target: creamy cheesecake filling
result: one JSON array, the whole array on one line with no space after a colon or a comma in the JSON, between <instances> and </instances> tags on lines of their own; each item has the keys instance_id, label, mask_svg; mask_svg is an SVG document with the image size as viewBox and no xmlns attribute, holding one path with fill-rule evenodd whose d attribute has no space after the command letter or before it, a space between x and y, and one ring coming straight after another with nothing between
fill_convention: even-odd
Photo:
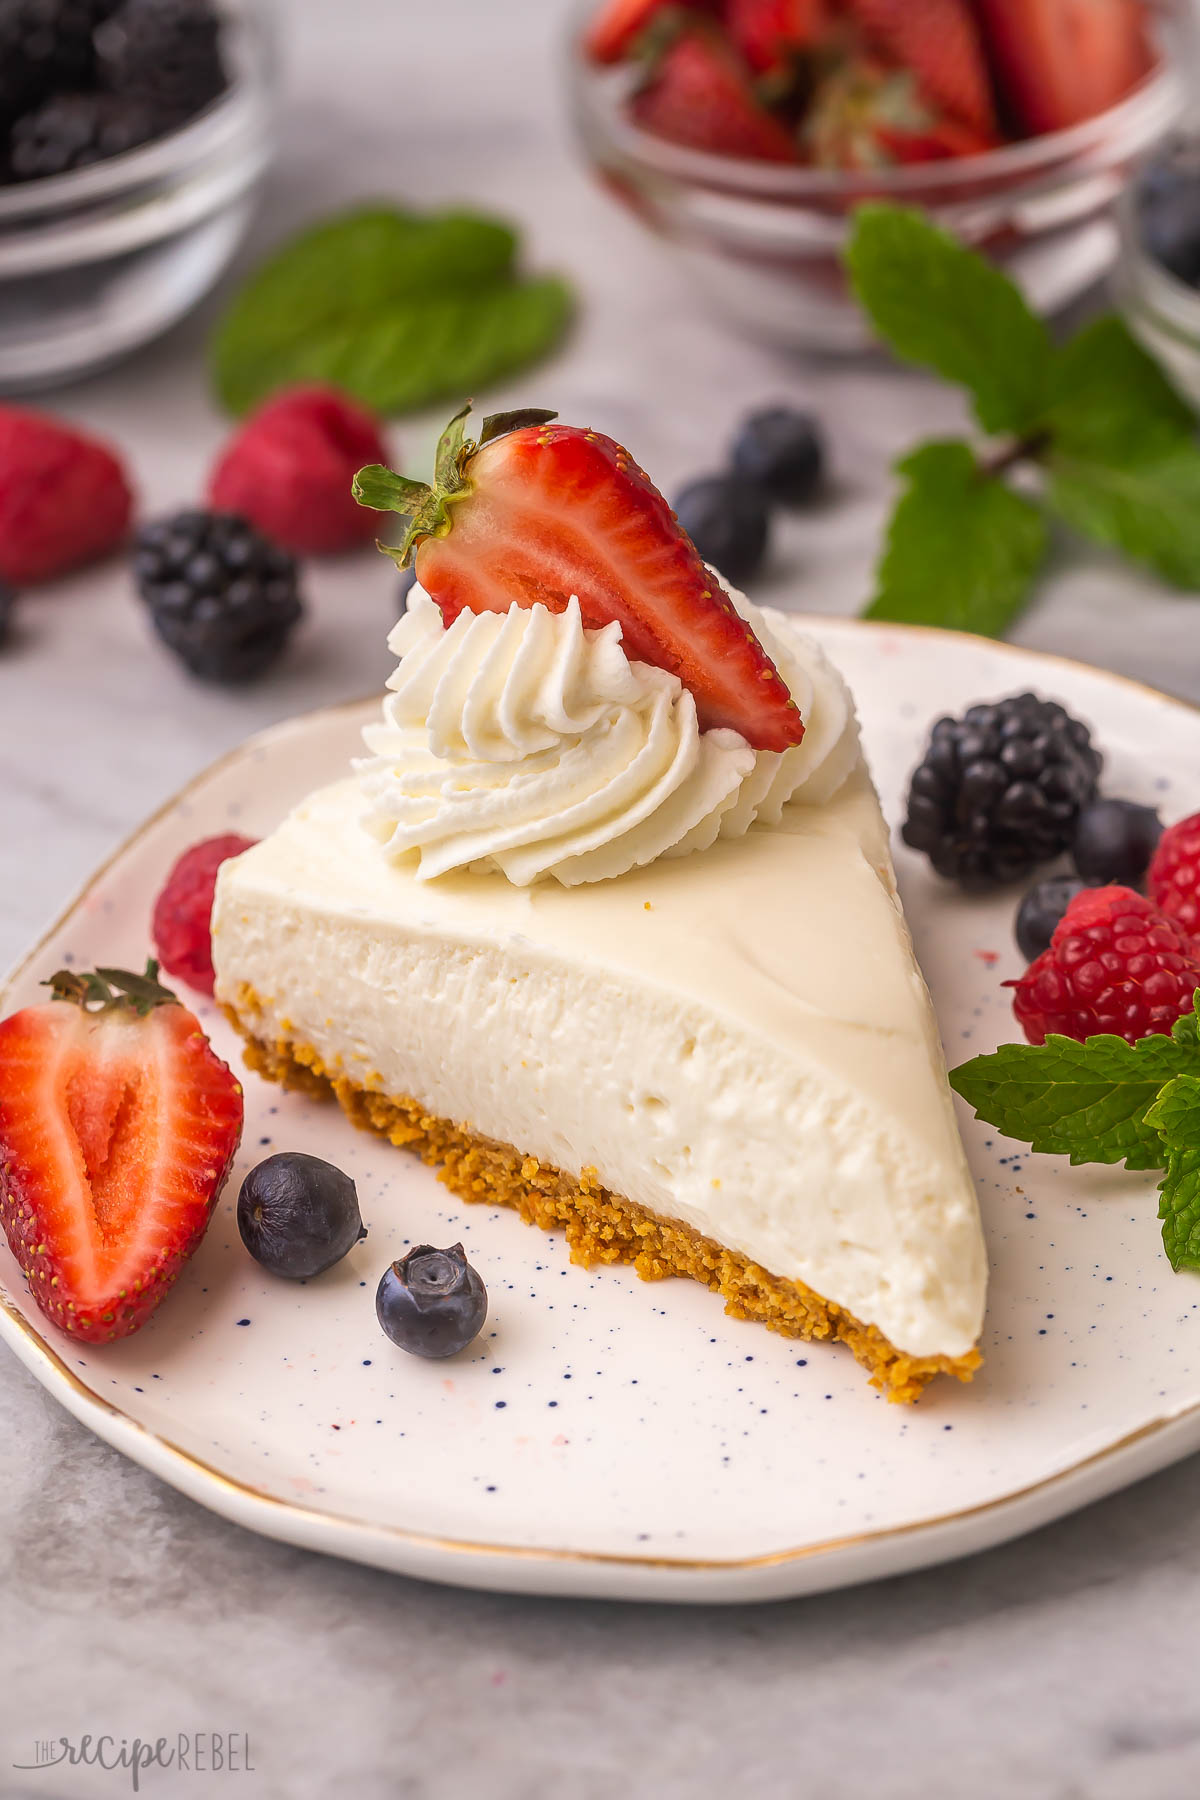
<instances>
[{"instance_id":1,"label":"creamy cheesecake filling","mask_svg":"<svg viewBox=\"0 0 1200 1800\"><path fill-rule=\"evenodd\" d=\"M384 1094L414 1096L434 1113L574 1174L592 1168L606 1187L828 1297L913 1356L964 1356L981 1328L986 1269L975 1197L952 1112L933 1015L895 895L883 818L862 764L823 805L785 804L775 829L755 828L685 861L662 858L613 880L566 889L555 881L519 888L501 874L455 873L424 882L411 863L389 861L361 825L362 795L352 779L315 793L267 840L221 870L213 925L218 997L233 1006L243 983L258 996L257 1036L312 1047L326 1066Z\"/></svg>"}]
</instances>

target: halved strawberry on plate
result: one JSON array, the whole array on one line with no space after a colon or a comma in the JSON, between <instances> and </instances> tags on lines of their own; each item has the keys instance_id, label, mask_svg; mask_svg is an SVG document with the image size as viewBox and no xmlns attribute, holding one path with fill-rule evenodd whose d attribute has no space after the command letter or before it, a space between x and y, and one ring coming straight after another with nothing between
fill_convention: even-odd
<instances>
[{"instance_id":1,"label":"halved strawberry on plate","mask_svg":"<svg viewBox=\"0 0 1200 1800\"><path fill-rule=\"evenodd\" d=\"M378 465L359 471L353 490L362 504L408 515L410 527L395 557L403 568L414 555L418 579L450 625L463 610L479 613L540 604L561 613L577 595L585 625L594 629L619 621L627 655L673 672L694 695L701 728L732 727L756 749L780 751L800 741L805 729L798 709L776 667L715 576L707 569L661 493L618 443L597 432L555 423L554 413L529 411L484 418L478 443L465 438L466 408L450 423L439 444L434 486L407 480Z\"/></svg>"},{"instance_id":2,"label":"halved strawberry on plate","mask_svg":"<svg viewBox=\"0 0 1200 1800\"><path fill-rule=\"evenodd\" d=\"M1141 0L976 0L998 89L1017 126L1032 135L1061 130L1100 114L1123 99L1149 71L1155 59L1147 28L1147 9Z\"/></svg>"},{"instance_id":3,"label":"halved strawberry on plate","mask_svg":"<svg viewBox=\"0 0 1200 1800\"><path fill-rule=\"evenodd\" d=\"M107 969L85 974L62 970L47 983L55 998L0 1021L0 1221L38 1307L54 1325L84 1341L98 1344L127 1336L149 1319L201 1241L241 1138L244 1104L240 1083L211 1048L198 1020L158 983L155 963L142 975Z\"/></svg>"}]
</instances>

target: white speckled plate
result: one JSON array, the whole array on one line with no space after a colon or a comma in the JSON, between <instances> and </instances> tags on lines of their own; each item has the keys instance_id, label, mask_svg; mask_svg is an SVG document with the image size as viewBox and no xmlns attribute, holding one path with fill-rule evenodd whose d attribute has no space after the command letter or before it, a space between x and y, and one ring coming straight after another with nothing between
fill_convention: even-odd
<instances>
[{"instance_id":1,"label":"white speckled plate","mask_svg":"<svg viewBox=\"0 0 1200 1800\"><path fill-rule=\"evenodd\" d=\"M416 1160L352 1130L339 1113L248 1078L243 1153L203 1247L158 1316L137 1337L104 1349L70 1343L42 1321L6 1248L0 1254L0 1332L41 1382L99 1435L196 1499L248 1527L307 1546L437 1580L513 1590L685 1601L781 1597L890 1574L990 1545L1076 1508L1200 1446L1200 1276L1173 1275L1160 1250L1154 1179L1036 1159L964 1119L993 1265L983 1372L969 1388L938 1382L915 1410L886 1405L843 1349L797 1344L725 1317L719 1299L685 1281L646 1286L626 1267L588 1273L569 1264L564 1243L503 1212L461 1205ZM1028 686L1062 700L1094 724L1107 753L1109 791L1156 801L1170 819L1200 807L1200 712L1116 678L979 639L823 621L815 627L856 688L871 763L891 817L931 717ZM170 860L195 838L230 828L261 834L308 788L341 772L374 703L324 712L267 733L209 771L116 855L11 979L0 1011L41 998L37 983L65 961L132 965L146 954L149 906ZM970 902L943 890L914 856L899 852L900 883L952 1062L1012 1035L1003 979L1020 967L1011 939L1012 898ZM355 1176L371 1234L336 1271L304 1287L272 1281L243 1252L233 1202L246 1168L281 1147L309 1149ZM403 1356L378 1333L372 1304L378 1273L408 1242L462 1240L490 1286L487 1335L458 1360L434 1365ZM209 1006L199 1009L220 1051L234 1060L236 1043Z\"/></svg>"}]
</instances>

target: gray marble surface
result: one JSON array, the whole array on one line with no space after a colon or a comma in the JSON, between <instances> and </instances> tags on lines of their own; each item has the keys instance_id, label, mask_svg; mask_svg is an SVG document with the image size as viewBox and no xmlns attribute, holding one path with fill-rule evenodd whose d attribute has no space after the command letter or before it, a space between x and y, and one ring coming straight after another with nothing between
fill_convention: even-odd
<instances>
[{"instance_id":1,"label":"gray marble surface","mask_svg":"<svg viewBox=\"0 0 1200 1800\"><path fill-rule=\"evenodd\" d=\"M213 1518L91 1438L5 1355L0 1375L0 1795L47 1800L129 1792L128 1776L79 1768L20 1773L38 1737L248 1732L254 1773L145 1775L146 1794L437 1800L599 1800L630 1793L672 1800L728 1793L889 1800L1186 1800L1200 1792L1200 1550L1195 1459L1025 1541L961 1564L839 1595L751 1610L678 1610L522 1600L436 1589L275 1546ZM321 210L369 193L476 199L522 220L532 260L576 276L584 305L562 356L496 401L548 404L624 439L667 488L713 461L743 406L782 395L817 406L828 421L838 475L830 503L780 532L763 598L810 611L853 612L862 604L887 499L889 460L917 434L962 422L953 397L883 366L789 362L731 338L662 255L588 183L573 157L558 81L561 0L445 0L429 11L389 0L280 0L286 44L284 141L250 253ZM125 832L211 758L273 719L380 685L394 582L384 561L369 555L313 570L311 620L289 663L266 685L245 695L194 688L151 643L121 567L86 574L28 602L17 647L0 661L0 962L10 962ZM224 428L206 393L202 350L212 308L130 363L54 397L54 405L124 445L148 510L193 497ZM1103 559L1062 546L1019 640L1107 665L1200 701L1200 611ZM405 421L395 435L407 464L423 465L439 420Z\"/></svg>"}]
</instances>

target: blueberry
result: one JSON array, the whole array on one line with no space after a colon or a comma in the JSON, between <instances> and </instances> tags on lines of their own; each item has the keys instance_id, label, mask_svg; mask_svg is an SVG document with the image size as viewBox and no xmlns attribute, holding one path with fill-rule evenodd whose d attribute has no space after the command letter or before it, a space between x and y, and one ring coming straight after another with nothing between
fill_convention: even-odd
<instances>
[{"instance_id":1,"label":"blueberry","mask_svg":"<svg viewBox=\"0 0 1200 1800\"><path fill-rule=\"evenodd\" d=\"M1200 285L1200 152L1196 145L1182 140L1157 159L1143 174L1138 184L1137 199L1141 235L1144 249L1150 257L1190 286Z\"/></svg>"},{"instance_id":2,"label":"blueberry","mask_svg":"<svg viewBox=\"0 0 1200 1800\"><path fill-rule=\"evenodd\" d=\"M783 405L754 412L745 419L732 448L732 467L739 476L764 490L771 499L785 506L802 506L812 498L820 485L824 466L824 446L820 428L812 415Z\"/></svg>"},{"instance_id":3,"label":"blueberry","mask_svg":"<svg viewBox=\"0 0 1200 1800\"><path fill-rule=\"evenodd\" d=\"M1112 883L1137 887L1143 880L1164 827L1155 808L1120 799L1098 799L1082 810L1077 821L1071 848L1077 870L1084 880L1093 883Z\"/></svg>"},{"instance_id":4,"label":"blueberry","mask_svg":"<svg viewBox=\"0 0 1200 1800\"><path fill-rule=\"evenodd\" d=\"M477 1337L487 1315L487 1293L481 1278L466 1260L461 1243L444 1250L422 1244L385 1270L376 1293L377 1318L385 1334L404 1351L430 1359L451 1357L466 1347Z\"/></svg>"},{"instance_id":5,"label":"blueberry","mask_svg":"<svg viewBox=\"0 0 1200 1800\"><path fill-rule=\"evenodd\" d=\"M246 1177L239 1195L237 1211L239 1231L250 1254L272 1273L295 1280L316 1276L342 1259L365 1234L354 1182L330 1163L303 1153L287 1152L273 1155L257 1165Z\"/></svg>"},{"instance_id":6,"label":"blueberry","mask_svg":"<svg viewBox=\"0 0 1200 1800\"><path fill-rule=\"evenodd\" d=\"M407 611L412 590L416 583L417 579L415 567L411 565L401 573L396 589L396 610L397 618L403 617Z\"/></svg>"},{"instance_id":7,"label":"blueberry","mask_svg":"<svg viewBox=\"0 0 1200 1800\"><path fill-rule=\"evenodd\" d=\"M1030 888L1024 897L1017 912L1015 931L1018 946L1027 961L1031 962L1048 948L1054 932L1072 900L1085 886L1085 882L1073 877L1060 876L1043 879Z\"/></svg>"},{"instance_id":8,"label":"blueberry","mask_svg":"<svg viewBox=\"0 0 1200 1800\"><path fill-rule=\"evenodd\" d=\"M735 474L702 477L689 483L678 496L675 509L680 523L691 538L702 559L734 584L749 580L758 572L765 555L769 532L769 519L766 501L755 488Z\"/></svg>"}]
</instances>

